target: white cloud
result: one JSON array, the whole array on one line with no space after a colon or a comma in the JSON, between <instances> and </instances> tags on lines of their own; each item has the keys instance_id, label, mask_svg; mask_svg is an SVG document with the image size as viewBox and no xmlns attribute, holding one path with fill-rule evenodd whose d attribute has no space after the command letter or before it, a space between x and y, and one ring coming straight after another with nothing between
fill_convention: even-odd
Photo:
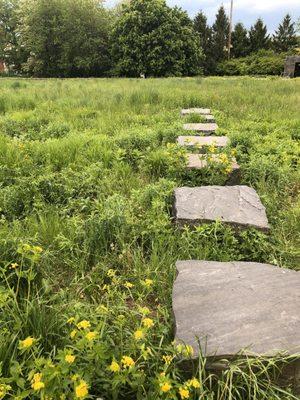
<instances>
[{"instance_id":1,"label":"white cloud","mask_svg":"<svg viewBox=\"0 0 300 400\"><path fill-rule=\"evenodd\" d=\"M263 12L270 11L275 11L279 9L287 9L290 7L299 7L299 0L285 0L284 2L281 0L260 0L262 1L256 0L234 0L234 9L237 9L253 13ZM230 6L230 2L226 1L223 5L227 8L231 7Z\"/></svg>"}]
</instances>

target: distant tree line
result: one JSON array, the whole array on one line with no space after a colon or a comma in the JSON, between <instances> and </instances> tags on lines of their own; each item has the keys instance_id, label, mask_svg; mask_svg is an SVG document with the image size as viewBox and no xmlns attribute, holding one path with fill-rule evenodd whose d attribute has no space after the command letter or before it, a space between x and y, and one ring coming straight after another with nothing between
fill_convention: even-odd
<instances>
[{"instance_id":1,"label":"distant tree line","mask_svg":"<svg viewBox=\"0 0 300 400\"><path fill-rule=\"evenodd\" d=\"M180 8L167 6L165 0L126 0L111 10L104 7L100 0L0 0L0 61L4 61L10 73L23 74L39 77L135 76L193 76L201 73L210 74L218 73L218 66L228 58L228 43L229 21L223 6L219 8L214 23L209 27L205 13L199 12L193 20ZM268 35L267 28L262 19L258 19L248 32L241 22L236 24L233 31L231 54L233 58L246 57L262 49L280 53L290 51L297 47L296 25L287 14L273 36Z\"/></svg>"}]
</instances>

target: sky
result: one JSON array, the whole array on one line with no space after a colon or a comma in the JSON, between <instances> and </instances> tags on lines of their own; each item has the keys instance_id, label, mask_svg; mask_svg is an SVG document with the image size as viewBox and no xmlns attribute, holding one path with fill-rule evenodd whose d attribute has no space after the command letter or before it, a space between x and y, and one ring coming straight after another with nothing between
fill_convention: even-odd
<instances>
[{"instance_id":1,"label":"sky","mask_svg":"<svg viewBox=\"0 0 300 400\"><path fill-rule=\"evenodd\" d=\"M263 18L268 28L269 32L273 32L276 30L284 15L289 13L294 21L300 18L300 0L234 0L233 23L242 22L248 29L255 22L258 17ZM172 6L177 5L187 11L190 17L194 17L197 12L201 10L207 15L209 24L213 24L216 12L222 3L229 14L230 2L229 0L219 1L221 0L167 0L168 5ZM107 0L106 5L114 5L118 0Z\"/></svg>"}]
</instances>

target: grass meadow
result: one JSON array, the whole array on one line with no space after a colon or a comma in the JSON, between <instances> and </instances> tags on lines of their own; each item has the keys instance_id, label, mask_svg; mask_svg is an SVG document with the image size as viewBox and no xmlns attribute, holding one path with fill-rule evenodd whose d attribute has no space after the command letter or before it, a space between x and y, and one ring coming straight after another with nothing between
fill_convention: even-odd
<instances>
[{"instance_id":1,"label":"grass meadow","mask_svg":"<svg viewBox=\"0 0 300 400\"><path fill-rule=\"evenodd\" d=\"M188 399L218 400L241 399L296 399L290 388L282 388L273 383L280 368L288 360L283 356L268 360L260 358L235 361L217 377L205 368L207 360L201 357L196 369L188 373L181 368L181 355L190 356L190 348L173 344L172 286L175 276L175 263L177 259L240 260L273 263L285 268L300 269L299 258L300 200L299 196L300 80L246 78L95 79L54 80L4 79L0 80L0 327L0 398L27 399ZM176 145L176 137L182 133L181 108L193 106L211 107L219 126L218 135L227 134L231 140L227 153L235 155L242 169L242 183L255 188L266 208L271 228L269 236L252 229L236 232L218 222L191 229L177 230L171 218L173 188L184 185L225 184L226 165L192 173L186 172L186 151Z\"/></svg>"}]
</instances>

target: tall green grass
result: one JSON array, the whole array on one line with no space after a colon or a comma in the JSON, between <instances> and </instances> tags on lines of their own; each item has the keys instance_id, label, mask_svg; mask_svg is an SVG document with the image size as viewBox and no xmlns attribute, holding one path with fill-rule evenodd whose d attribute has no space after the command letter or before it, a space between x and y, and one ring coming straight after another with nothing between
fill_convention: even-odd
<instances>
[{"instance_id":1,"label":"tall green grass","mask_svg":"<svg viewBox=\"0 0 300 400\"><path fill-rule=\"evenodd\" d=\"M240 78L174 78L170 79L116 79L32 80L0 79L0 253L2 282L0 296L1 312L0 347L4 384L12 387L4 390L10 395L21 398L72 397L76 381L70 380L70 374L77 374L88 383L91 396L106 398L146 399L180 398L179 390L187 382L172 344L173 336L171 294L175 273L174 263L179 259L240 260L274 263L284 268L299 269L299 141L300 123L298 114L300 101L299 80ZM266 207L271 229L270 236L250 230L236 234L230 227L217 223L180 231L173 225L171 215L173 188L182 185L216 184L223 181L211 170L191 176L185 170L186 152L175 144L184 120L179 114L180 109L195 106L211 107L220 128L218 134L227 134L231 139L230 150L235 148L242 173L242 183L255 187ZM200 359L197 375L202 388L190 392L190 399L294 399L288 387L285 392L275 384L273 365L280 367L284 357L272 360L251 359L242 364L234 362L218 378L203 368L208 360ZM73 315L77 321L86 318L97 332L97 340L92 344L71 339L67 319ZM138 306L147 306L155 325L154 330L147 330L144 345L134 342L133 333L139 326L142 317ZM130 355L136 362L135 369L119 375L107 370L112 360L119 361L123 355ZM32 375L41 371L47 384L42 391L34 391L31 387ZM19 342L28 336L37 338L36 344L25 353L18 349ZM76 362L70 366L65 365L62 356L67 351L76 354ZM24 245L41 246L42 252L33 259L35 250L22 250ZM166 394L160 390L165 378L171 382L173 388ZM162 358L166 353L175 357L168 366ZM53 378L48 365L54 363L57 374ZM23 289L16 294L16 284L20 280ZM105 314L98 313L99 305L107 307ZM143 351L150 349L147 357Z\"/></svg>"}]
</instances>

